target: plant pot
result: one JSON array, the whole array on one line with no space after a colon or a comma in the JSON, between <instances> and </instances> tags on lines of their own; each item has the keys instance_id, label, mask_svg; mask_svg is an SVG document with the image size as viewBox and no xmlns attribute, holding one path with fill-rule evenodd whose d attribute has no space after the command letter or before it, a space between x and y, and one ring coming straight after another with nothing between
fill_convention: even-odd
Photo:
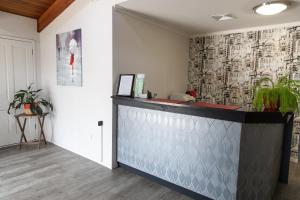
<instances>
[{"instance_id":1,"label":"plant pot","mask_svg":"<svg viewBox=\"0 0 300 200\"><path fill-rule=\"evenodd\" d=\"M267 112L279 112L280 102L278 99L277 103L271 101L269 107L267 107L265 101L264 102L264 110L262 111Z\"/></svg>"},{"instance_id":2,"label":"plant pot","mask_svg":"<svg viewBox=\"0 0 300 200\"><path fill-rule=\"evenodd\" d=\"M25 104L23 105L24 113L27 115L31 115L32 114L31 109L31 104Z\"/></svg>"}]
</instances>

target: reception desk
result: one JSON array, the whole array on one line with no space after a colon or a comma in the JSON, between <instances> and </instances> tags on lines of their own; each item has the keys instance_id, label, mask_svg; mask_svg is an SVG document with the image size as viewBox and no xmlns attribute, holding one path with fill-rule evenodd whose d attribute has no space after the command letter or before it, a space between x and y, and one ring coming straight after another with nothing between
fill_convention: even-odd
<instances>
[{"instance_id":1,"label":"reception desk","mask_svg":"<svg viewBox=\"0 0 300 200\"><path fill-rule=\"evenodd\" d=\"M278 180L284 183L288 183L288 175L293 118L293 114L289 113L284 116L280 113L245 112L240 110L225 109L191 105L181 103L179 104L121 97L113 97L114 113L114 129L117 139L116 147L117 151L116 159L120 166L152 179L197 199L237 200L266 200L271 199Z\"/></svg>"}]
</instances>

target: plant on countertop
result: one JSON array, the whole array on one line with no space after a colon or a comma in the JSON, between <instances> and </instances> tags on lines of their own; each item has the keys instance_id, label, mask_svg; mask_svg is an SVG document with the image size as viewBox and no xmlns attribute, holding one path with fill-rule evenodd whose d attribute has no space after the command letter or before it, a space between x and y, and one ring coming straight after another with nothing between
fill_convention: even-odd
<instances>
[{"instance_id":1,"label":"plant on countertop","mask_svg":"<svg viewBox=\"0 0 300 200\"><path fill-rule=\"evenodd\" d=\"M52 103L44 99L39 97L39 93L43 90L42 89L34 90L32 86L34 84L30 84L25 90L21 90L17 91L12 102L9 104L8 113L9 115L12 108L13 109L17 110L23 107L24 109L24 113L27 114L39 114L39 115L43 114L43 110L42 107L49 109L53 112L53 107Z\"/></svg>"},{"instance_id":2,"label":"plant on countertop","mask_svg":"<svg viewBox=\"0 0 300 200\"><path fill-rule=\"evenodd\" d=\"M259 80L256 86L254 91L255 93L255 97L253 103L254 108L258 111L270 112L274 112L279 111L283 113L290 112L294 112L298 113L299 109L300 95L300 81L296 80L290 80L288 76L284 76L280 78L276 84L269 78L263 78ZM267 82L271 83L271 86L266 86Z\"/></svg>"}]
</instances>

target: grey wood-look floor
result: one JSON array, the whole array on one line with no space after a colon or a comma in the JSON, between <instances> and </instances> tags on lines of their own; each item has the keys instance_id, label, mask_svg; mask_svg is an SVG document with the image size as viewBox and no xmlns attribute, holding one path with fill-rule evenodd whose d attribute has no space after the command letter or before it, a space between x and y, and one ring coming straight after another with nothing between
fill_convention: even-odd
<instances>
[{"instance_id":1,"label":"grey wood-look floor","mask_svg":"<svg viewBox=\"0 0 300 200\"><path fill-rule=\"evenodd\" d=\"M15 147L2 150L0 148L0 200L123 200L125 199L132 200L191 200L187 197L158 184L120 168L111 171L95 163L70 152L53 145L49 145L45 148L37 150L35 146L27 146L20 150ZM275 196L275 200L296 200L300 199L300 169L299 165L291 164L290 185L279 185Z\"/></svg>"},{"instance_id":2,"label":"grey wood-look floor","mask_svg":"<svg viewBox=\"0 0 300 200\"><path fill-rule=\"evenodd\" d=\"M50 145L37 151L36 146L25 146L21 151L15 147L4 150L0 150L0 200L126 200L169 200L174 199L189 200L189 198L151 181L120 168L112 171L103 167L96 163L53 145Z\"/></svg>"}]
</instances>

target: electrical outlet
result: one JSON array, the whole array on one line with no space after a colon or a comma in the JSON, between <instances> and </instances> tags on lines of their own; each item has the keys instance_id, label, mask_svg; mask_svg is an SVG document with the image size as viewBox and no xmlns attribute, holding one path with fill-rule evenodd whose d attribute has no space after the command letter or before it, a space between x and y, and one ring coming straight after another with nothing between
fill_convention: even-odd
<instances>
[{"instance_id":1,"label":"electrical outlet","mask_svg":"<svg viewBox=\"0 0 300 200\"><path fill-rule=\"evenodd\" d=\"M98 126L103 126L103 121L98 121Z\"/></svg>"}]
</instances>

